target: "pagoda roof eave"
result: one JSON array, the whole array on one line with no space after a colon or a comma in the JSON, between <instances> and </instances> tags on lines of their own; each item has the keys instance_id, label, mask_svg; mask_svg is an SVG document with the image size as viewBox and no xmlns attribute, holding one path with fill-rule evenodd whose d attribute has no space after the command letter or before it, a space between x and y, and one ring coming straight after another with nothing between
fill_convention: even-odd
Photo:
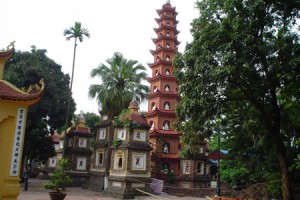
<instances>
[{"instance_id":1,"label":"pagoda roof eave","mask_svg":"<svg viewBox=\"0 0 300 200\"><path fill-rule=\"evenodd\" d=\"M163 35L157 38L152 38L152 41L155 43L160 41L161 40L175 40L176 46L178 46L181 42L178 41L177 38L178 37L166 36Z\"/></svg>"},{"instance_id":2,"label":"pagoda roof eave","mask_svg":"<svg viewBox=\"0 0 300 200\"><path fill-rule=\"evenodd\" d=\"M14 48L11 48L6 51L0 51L0 58L4 58L8 59L14 54L15 50Z\"/></svg>"},{"instance_id":3,"label":"pagoda roof eave","mask_svg":"<svg viewBox=\"0 0 300 200\"><path fill-rule=\"evenodd\" d=\"M177 92L173 93L174 92L162 92L159 90L158 90L154 93L150 93L148 96L148 98L152 98L158 96L174 97L178 97L176 98L180 99L180 97Z\"/></svg>"},{"instance_id":4,"label":"pagoda roof eave","mask_svg":"<svg viewBox=\"0 0 300 200\"><path fill-rule=\"evenodd\" d=\"M176 113L175 110L162 110L157 108L154 110L149 111L151 112L146 113L146 116L149 117L157 115L163 116L163 115L176 117Z\"/></svg>"},{"instance_id":5,"label":"pagoda roof eave","mask_svg":"<svg viewBox=\"0 0 300 200\"><path fill-rule=\"evenodd\" d=\"M182 134L183 133L172 130L167 130L156 129L152 130L149 130L153 132L150 132L150 138L155 138L160 136L169 137L177 138L181 136Z\"/></svg>"},{"instance_id":6,"label":"pagoda roof eave","mask_svg":"<svg viewBox=\"0 0 300 200\"><path fill-rule=\"evenodd\" d=\"M173 18L173 16L169 16L163 15L163 16L159 18L155 18L155 21L158 23L162 21L168 19L166 20L171 20L176 24L180 23L179 22L179 21L175 19L175 15Z\"/></svg>"},{"instance_id":7,"label":"pagoda roof eave","mask_svg":"<svg viewBox=\"0 0 300 200\"><path fill-rule=\"evenodd\" d=\"M149 50L153 56L156 52L157 53L162 51L167 52L174 52L174 53L178 52L178 48L171 48L161 47L155 50Z\"/></svg>"},{"instance_id":8,"label":"pagoda roof eave","mask_svg":"<svg viewBox=\"0 0 300 200\"><path fill-rule=\"evenodd\" d=\"M151 69L152 68L158 65L172 65L172 61L159 60L158 62L152 63L148 63L148 65Z\"/></svg>"},{"instance_id":9,"label":"pagoda roof eave","mask_svg":"<svg viewBox=\"0 0 300 200\"><path fill-rule=\"evenodd\" d=\"M165 75L159 74L154 77L150 77L146 79L148 80L146 81L151 82L155 80L165 79L172 80L176 80L177 82L177 80L176 76L172 75Z\"/></svg>"},{"instance_id":10,"label":"pagoda roof eave","mask_svg":"<svg viewBox=\"0 0 300 200\"><path fill-rule=\"evenodd\" d=\"M152 159L158 159L156 158L160 159L164 159L175 160L179 160L180 158L180 157L179 153L155 153L152 155Z\"/></svg>"},{"instance_id":11,"label":"pagoda roof eave","mask_svg":"<svg viewBox=\"0 0 300 200\"><path fill-rule=\"evenodd\" d=\"M175 9L176 9L176 7L166 6L165 5L167 4L165 4L162 9L156 9L156 12L159 14L165 11L172 11L173 13L174 14L176 15L174 16L178 15L178 11L177 13Z\"/></svg>"},{"instance_id":12,"label":"pagoda roof eave","mask_svg":"<svg viewBox=\"0 0 300 200\"><path fill-rule=\"evenodd\" d=\"M176 27L177 26L169 26L163 25L157 28L154 28L154 31L157 32L163 29L166 29L173 30L176 34L177 35L181 32L177 30Z\"/></svg>"},{"instance_id":13,"label":"pagoda roof eave","mask_svg":"<svg viewBox=\"0 0 300 200\"><path fill-rule=\"evenodd\" d=\"M40 79L42 80L38 83L40 84L32 85L25 91L18 89L18 88L7 81L3 80L0 80L0 99L2 100L15 101L19 101L35 103L36 102L43 96L45 89L45 85L43 81L43 79Z\"/></svg>"}]
</instances>

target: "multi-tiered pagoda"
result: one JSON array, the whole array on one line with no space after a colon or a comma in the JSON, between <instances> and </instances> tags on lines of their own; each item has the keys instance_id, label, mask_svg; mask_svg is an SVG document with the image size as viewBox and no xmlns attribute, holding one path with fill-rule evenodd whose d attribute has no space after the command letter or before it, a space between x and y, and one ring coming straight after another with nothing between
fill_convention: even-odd
<instances>
[{"instance_id":1,"label":"multi-tiered pagoda","mask_svg":"<svg viewBox=\"0 0 300 200\"><path fill-rule=\"evenodd\" d=\"M176 131L173 124L177 121L175 109L180 100L178 89L178 81L173 72L175 68L172 64L174 57L178 50L178 46L180 43L177 39L178 34L176 17L178 13L176 12L175 7L171 7L170 0L167 0L165 4L157 11L159 18L155 19L158 24L158 28L153 29L157 34L156 38L152 39L155 45L155 49L150 51L154 58L153 63L148 64L152 71L152 76L147 80L150 84L150 92L148 100L148 106L147 119L150 126L150 143L153 149L151 156L152 177L164 180L169 183L174 183L178 186L186 188L196 188L208 186L209 180L209 163L206 155L208 150L207 142L203 141L199 141L199 150L198 155L192 158L187 158L180 157L180 152L181 148L180 141L181 132Z\"/></svg>"},{"instance_id":2,"label":"multi-tiered pagoda","mask_svg":"<svg viewBox=\"0 0 300 200\"><path fill-rule=\"evenodd\" d=\"M153 177L163 179L167 179L169 173L179 174L180 160L179 161L180 141L181 133L175 130L172 124L176 121L175 106L180 100L178 92L178 83L177 79L173 73L174 69L172 65L172 61L178 49L179 43L177 39L178 31L176 26L178 22L176 18L177 13L174 7L173 8L168 0L163 6L162 9L157 10L159 18L155 19L159 27L154 29L157 35L157 38L152 39L155 45L155 50L150 50L150 51L154 58L154 62L148 65L152 71L152 77L147 79L150 84L150 92L148 100L148 110L147 117L149 124L151 127L150 134L153 151L151 159L152 161L152 167Z\"/></svg>"}]
</instances>

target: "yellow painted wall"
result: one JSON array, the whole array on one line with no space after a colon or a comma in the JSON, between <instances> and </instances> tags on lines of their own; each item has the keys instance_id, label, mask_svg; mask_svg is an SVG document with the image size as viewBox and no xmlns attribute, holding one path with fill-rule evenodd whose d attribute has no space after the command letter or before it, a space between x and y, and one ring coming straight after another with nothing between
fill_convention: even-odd
<instances>
[{"instance_id":1,"label":"yellow painted wall","mask_svg":"<svg viewBox=\"0 0 300 200\"><path fill-rule=\"evenodd\" d=\"M22 158L22 154L20 157L19 171L18 176L10 176L10 169L13 147L13 142L15 134L17 114L18 114L18 108L23 108L26 110L23 129L27 126L26 123L27 109L30 102L5 101L1 100L0 103L0 200L16 200L20 192L19 176L22 169L20 170ZM23 135L22 146L24 141L25 134L24 130L23 131ZM21 154L23 149L21 148Z\"/></svg>"}]
</instances>

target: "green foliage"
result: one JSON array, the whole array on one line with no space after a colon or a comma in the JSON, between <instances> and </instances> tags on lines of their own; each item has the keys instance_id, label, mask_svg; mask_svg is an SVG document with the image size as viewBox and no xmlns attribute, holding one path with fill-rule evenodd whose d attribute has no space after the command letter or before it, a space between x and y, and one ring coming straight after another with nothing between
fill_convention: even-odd
<instances>
[{"instance_id":1,"label":"green foliage","mask_svg":"<svg viewBox=\"0 0 300 200\"><path fill-rule=\"evenodd\" d=\"M293 161L294 161L292 165L289 170L291 171L296 170L300 170L300 152ZM300 138L298 138L298 139L295 143L295 145L299 146L300 144Z\"/></svg>"},{"instance_id":2,"label":"green foliage","mask_svg":"<svg viewBox=\"0 0 300 200\"><path fill-rule=\"evenodd\" d=\"M115 52L112 58L106 59L106 63L102 63L96 68L91 71L91 78L99 77L101 81L101 84L95 84L90 86L89 90L89 94L92 98L96 98L103 111L113 117L118 115L123 109L127 108L130 102L136 94L142 101L146 99L149 91L149 87L147 85L143 85L142 82L146 80L147 76L146 72L146 68L135 60L126 60L121 53L117 52Z\"/></svg>"},{"instance_id":3,"label":"green foliage","mask_svg":"<svg viewBox=\"0 0 300 200\"><path fill-rule=\"evenodd\" d=\"M294 158L295 163L291 166L291 171L293 169L300 170L300 155L299 153L295 159Z\"/></svg>"},{"instance_id":4,"label":"green foliage","mask_svg":"<svg viewBox=\"0 0 300 200\"><path fill-rule=\"evenodd\" d=\"M75 38L75 43L76 45L76 41L78 38L80 42L82 42L84 37L88 37L88 38L90 37L90 33L89 32L86 28L82 28L81 23L79 22L75 22L74 26L69 28L70 29L65 29L63 34L65 35L63 36L67 36L66 39L69 40L73 38Z\"/></svg>"},{"instance_id":5,"label":"green foliage","mask_svg":"<svg viewBox=\"0 0 300 200\"><path fill-rule=\"evenodd\" d=\"M91 134L93 134L95 137L97 130L97 125L98 125L100 120L100 116L95 114L96 113L90 113L88 112L83 114L85 119L86 125L86 126L90 128Z\"/></svg>"},{"instance_id":6,"label":"green foliage","mask_svg":"<svg viewBox=\"0 0 300 200\"><path fill-rule=\"evenodd\" d=\"M174 172L168 172L167 177L167 181L166 179L167 183L174 184L176 180L176 176Z\"/></svg>"},{"instance_id":7,"label":"green foliage","mask_svg":"<svg viewBox=\"0 0 300 200\"><path fill-rule=\"evenodd\" d=\"M251 181L250 180L250 173L249 169L242 167L233 167L232 165L232 167L224 169L222 167L221 174L222 181L226 181L231 187L235 188L239 187L240 190L242 186L244 186L249 185Z\"/></svg>"},{"instance_id":8,"label":"green foliage","mask_svg":"<svg viewBox=\"0 0 300 200\"><path fill-rule=\"evenodd\" d=\"M140 125L131 119L132 113L129 109L125 109L116 117L115 118L113 122L116 128L117 127L125 127L130 129L131 130L139 128L143 129L149 127L145 127L142 125ZM143 117L145 117L144 114Z\"/></svg>"},{"instance_id":9,"label":"green foliage","mask_svg":"<svg viewBox=\"0 0 300 200\"><path fill-rule=\"evenodd\" d=\"M55 172L50 178L50 182L44 183L43 186L46 189L57 190L55 191L59 192L63 191L65 187L72 183L72 180L69 175L66 174L63 170L67 168L69 164L68 160L67 159L63 159L59 162L60 170Z\"/></svg>"},{"instance_id":10,"label":"green foliage","mask_svg":"<svg viewBox=\"0 0 300 200\"><path fill-rule=\"evenodd\" d=\"M112 141L112 145L116 147L120 146L122 144L123 140L119 139L114 140Z\"/></svg>"},{"instance_id":11,"label":"green foliage","mask_svg":"<svg viewBox=\"0 0 300 200\"><path fill-rule=\"evenodd\" d=\"M281 177L280 173L276 172L265 173L266 180L268 181L267 186L267 190L269 195L273 198L280 198L282 196L281 185Z\"/></svg>"},{"instance_id":12,"label":"green foliage","mask_svg":"<svg viewBox=\"0 0 300 200\"><path fill-rule=\"evenodd\" d=\"M45 87L45 92L43 98L36 104L29 107L26 125L26 131L24 145L24 154L28 156L29 159L35 159L45 161L50 157L55 155L54 147L49 134L54 132L54 130L64 125L66 120L67 104L69 89L69 76L63 73L60 66L52 60L46 56L46 50L42 49L37 49L33 45L31 52L16 52L14 56L7 62L4 74L4 78L19 88L28 87L37 83L42 79L44 79ZM71 113L73 113L75 109L75 103L72 98L71 107ZM49 120L42 120L48 116Z\"/></svg>"},{"instance_id":13,"label":"green foliage","mask_svg":"<svg viewBox=\"0 0 300 200\"><path fill-rule=\"evenodd\" d=\"M285 178L283 182L283 199L290 198L288 181L289 177L286 168L290 160L286 153L286 148L295 148L286 146L291 144L293 140L298 137L295 133L299 128L300 93L299 89L300 81L300 44L297 21L300 15L300 1L267 1L255 0L251 1L213 0L203 0L196 3L201 15L192 22L192 29L193 41L187 45L184 54L177 54L174 64L176 68L175 74L178 77L182 99L176 110L180 122L178 128L188 134L199 131L208 136L211 133L215 134L219 131L224 131L224 140L229 140L227 149L233 147L238 150L236 154L241 157L245 155L253 158L257 156L264 162L273 161L270 165L263 163L267 170L274 169L281 172ZM212 120L218 119L220 114L225 114L227 126L221 126L218 131L218 126L211 124ZM256 170L251 167L251 162L245 169ZM274 161L270 156L277 156L278 160ZM279 168L274 167L279 163ZM262 170L266 169L261 165Z\"/></svg>"}]
</instances>

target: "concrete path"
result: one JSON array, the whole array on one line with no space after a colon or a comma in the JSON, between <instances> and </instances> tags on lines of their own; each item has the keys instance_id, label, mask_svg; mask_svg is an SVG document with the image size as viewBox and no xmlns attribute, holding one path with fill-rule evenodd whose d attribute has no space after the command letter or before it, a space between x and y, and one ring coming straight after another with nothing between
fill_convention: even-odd
<instances>
[{"instance_id":1,"label":"concrete path","mask_svg":"<svg viewBox=\"0 0 300 200\"><path fill-rule=\"evenodd\" d=\"M42 183L47 181L37 179L29 179L29 187L28 191L25 191L21 190L21 192L18 198L18 200L50 200L49 194L47 193L51 190L47 190L42 187ZM92 191L83 189L78 187L69 187L66 192L67 194L65 200L116 200L118 199L102 195L102 193ZM187 197L180 197L168 195L161 195L157 197L149 196L136 197L135 199L140 200L157 200L161 199L170 200L205 200L205 198Z\"/></svg>"}]
</instances>

